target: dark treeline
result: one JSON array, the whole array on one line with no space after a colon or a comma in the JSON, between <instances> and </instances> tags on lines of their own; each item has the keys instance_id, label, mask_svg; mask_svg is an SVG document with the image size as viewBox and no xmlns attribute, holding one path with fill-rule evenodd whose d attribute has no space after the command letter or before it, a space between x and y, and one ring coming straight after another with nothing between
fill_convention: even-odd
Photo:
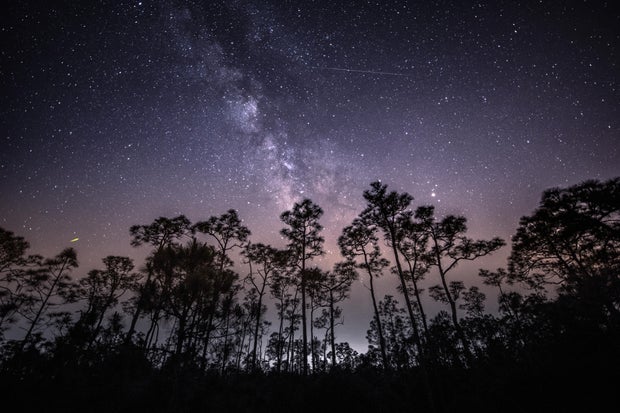
<instances>
[{"instance_id":1,"label":"dark treeline","mask_svg":"<svg viewBox=\"0 0 620 413\"><path fill-rule=\"evenodd\" d=\"M589 181L571 187L546 190L537 209L519 222L506 268L478 271L483 283L497 290L498 313L485 312L485 293L453 277L458 264L488 255L505 246L503 239L475 240L468 237L465 216L436 217L432 206L411 207L413 198L375 181L363 194L367 206L337 239L343 259L330 270L319 269L312 261L324 254L320 207L307 198L280 215L287 247L282 249L251 241L251 233L234 210L192 224L184 215L130 227L131 245L151 250L139 270L128 256L103 257L102 267L77 277L77 253L69 247L51 259L28 253L28 241L0 227L0 387L5 405L13 404L26 411L60 409L67 411L333 411L345 409L384 412L407 411L570 411L596 407L612 400L620 375L620 177L605 182ZM357 278L368 288L368 305L374 312L367 332L368 352L361 354L336 337L343 320L342 306ZM379 277L393 277L399 286L391 295L377 296L376 284ZM427 311L429 299L445 304L444 310L432 315Z\"/></svg>"}]
</instances>

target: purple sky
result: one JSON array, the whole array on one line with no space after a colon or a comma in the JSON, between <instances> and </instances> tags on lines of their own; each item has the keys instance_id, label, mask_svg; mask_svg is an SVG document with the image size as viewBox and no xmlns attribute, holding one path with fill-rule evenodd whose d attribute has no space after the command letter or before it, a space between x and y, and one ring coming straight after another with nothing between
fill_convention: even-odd
<instances>
[{"instance_id":1,"label":"purple sky","mask_svg":"<svg viewBox=\"0 0 620 413\"><path fill-rule=\"evenodd\" d=\"M68 246L76 247L81 264L76 278L97 266L105 255L131 255L140 265L147 250L130 248L128 226L149 223L157 217L185 214L194 222L236 208L253 234L250 240L281 246L279 214L306 196L323 208L327 256L316 264L326 269L340 259L335 241L340 232L364 207L362 191L378 178L392 189L413 194L413 205L434 204L439 214L456 213L468 217L471 237L501 236L508 241L516 229L519 217L535 209L543 189L620 175L618 63L619 15L603 3L563 1L535 2L405 2L330 2L232 1L228 2L124 1L88 5L71 1L58 8L24 0L4 7L2 26L1 88L0 225L30 240L32 252L51 256ZM363 350L370 316L368 293L358 281L345 307L345 323L336 334ZM509 251L508 246L489 258L460 269L455 277L477 285L477 269L502 266ZM388 273L380 282L381 292L397 295L394 278ZM429 274L427 286L436 283L436 273ZM489 309L495 305L495 295L489 295ZM432 309L442 308L425 296Z\"/></svg>"}]
</instances>

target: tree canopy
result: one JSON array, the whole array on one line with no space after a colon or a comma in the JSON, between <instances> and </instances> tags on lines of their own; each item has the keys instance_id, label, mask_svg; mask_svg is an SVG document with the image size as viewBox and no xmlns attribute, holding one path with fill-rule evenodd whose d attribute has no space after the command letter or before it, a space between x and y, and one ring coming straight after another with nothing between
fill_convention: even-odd
<instances>
[{"instance_id":1,"label":"tree canopy","mask_svg":"<svg viewBox=\"0 0 620 413\"><path fill-rule=\"evenodd\" d=\"M156 218L152 223L131 226L129 234L132 246L151 249L141 266L128 257L112 255L102 258L101 268L81 270L76 250L69 248L50 258L30 254L27 240L0 227L0 385L14 399L23 399L34 388L52 404L67 382L82 389L113 410L126 410L130 397L117 389L139 389L137 411L161 403L165 412L207 406L222 412L221 393L240 395L231 383L243 382L244 395L261 411L259 399L247 395L262 385L271 412L276 401L307 402L330 392L338 395L349 387L366 392L348 397L349 404L361 400L379 410L399 411L415 407L421 411L511 410L506 401L526 394L532 398L523 404L532 411L540 398L564 411L575 403L560 394L584 394L597 388L611 395L620 364L620 177L606 181L587 181L570 187L548 189L531 215L522 217L514 236L506 268L479 269L477 279L457 273L463 262L481 259L506 245L500 237L478 240L468 237L467 217L456 215L437 216L433 205L412 206L413 196L389 190L387 185L376 181L362 194L367 206L343 229L337 241L342 258L327 271L314 260L325 253L321 222L323 208L306 198L279 216L284 226L280 232L287 245L281 249L251 240L252 234L234 209L193 224L186 216ZM352 308L346 306L356 279L371 292L365 303L372 311L367 330L368 351L359 352L337 334ZM498 311L486 312L490 287L497 292Z\"/></svg>"}]
</instances>

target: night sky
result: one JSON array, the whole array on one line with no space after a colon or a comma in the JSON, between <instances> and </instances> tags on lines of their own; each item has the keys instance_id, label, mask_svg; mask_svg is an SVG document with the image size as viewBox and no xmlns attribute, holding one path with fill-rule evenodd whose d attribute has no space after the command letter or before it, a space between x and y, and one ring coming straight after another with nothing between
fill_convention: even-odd
<instances>
[{"instance_id":1,"label":"night sky","mask_svg":"<svg viewBox=\"0 0 620 413\"><path fill-rule=\"evenodd\" d=\"M439 214L465 214L473 237L512 236L521 217L535 209L543 189L620 176L619 81L618 51L620 19L611 2L532 1L528 2L392 1L268 1L190 2L158 1L60 2L63 6L46 6L47 2L11 1L1 16L0 225L29 240L33 252L50 256L71 245L77 249L81 267L73 274L79 277L99 264L104 255L131 255L140 265L147 250L130 248L128 228L134 224L147 224L157 217L184 214L194 222L235 208L253 233L251 240L281 246L279 214L307 196L323 208L327 255L317 263L326 269L340 259L335 239L364 207L362 192L377 178L393 189L414 195L414 205L435 204ZM371 317L367 290L356 283L337 336L365 350L365 332ZM476 284L476 268L504 266L509 247L460 271L464 281ZM392 275L380 281L382 292L398 296ZM433 272L427 285L437 281Z\"/></svg>"}]
</instances>

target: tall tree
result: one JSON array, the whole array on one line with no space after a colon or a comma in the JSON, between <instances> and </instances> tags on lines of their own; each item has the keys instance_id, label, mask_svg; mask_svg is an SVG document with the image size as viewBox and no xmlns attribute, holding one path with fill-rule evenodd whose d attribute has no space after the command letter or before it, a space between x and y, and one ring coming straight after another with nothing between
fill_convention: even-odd
<instances>
[{"instance_id":1,"label":"tall tree","mask_svg":"<svg viewBox=\"0 0 620 413\"><path fill-rule=\"evenodd\" d=\"M281 252L274 248L268 245L259 243L257 244L249 244L245 249L243 253L247 259L250 267L250 272L246 278L246 282L252 285L252 290L256 292L257 299L255 307L252 312L255 318L253 337L253 343L251 363L253 369L257 369L257 352L259 337L259 331L261 323L261 316L263 312L263 301L268 285L272 284L271 279L276 274L283 263L283 258Z\"/></svg>"},{"instance_id":2,"label":"tall tree","mask_svg":"<svg viewBox=\"0 0 620 413\"><path fill-rule=\"evenodd\" d=\"M398 247L402 239L403 233L402 226L411 220L413 213L409 207L413 197L407 193L400 194L395 191L387 192L387 185L377 181L371 183L371 189L364 191L363 195L367 202L367 206L362 215L382 229L384 233L384 238L392 250L397 273L404 298L412 329L413 340L418 352L418 359L422 374L428 402L431 410L435 411L435 402L429 376L424 348L409 294L409 290L406 281L406 275L401 263Z\"/></svg>"},{"instance_id":3,"label":"tall tree","mask_svg":"<svg viewBox=\"0 0 620 413\"><path fill-rule=\"evenodd\" d=\"M238 277L237 273L230 271L225 271L226 268L231 266L233 262L229 255L230 251L236 248L242 248L251 234L251 232L243 223L234 209L231 209L218 217L214 216L205 221L200 221L193 226L193 230L207 235L216 242L216 250L218 254L219 267L220 275L225 278L229 276L235 277L231 280L224 279L222 285L228 285L229 280L234 283ZM235 288L231 288L226 290L228 295L222 296L224 302L220 303L220 308L226 312L222 315L225 319L225 325L228 326L230 314L226 313L234 308L232 295L235 294ZM210 313L206 327L207 331L206 338L206 342L208 343L213 325L215 310L218 304L218 300L216 296L220 293L216 290L213 290L214 295L211 301L213 307L209 309ZM229 338L224 337L224 353L228 353L227 343ZM223 331L228 334L228 327ZM225 369L222 364L222 371Z\"/></svg>"},{"instance_id":4,"label":"tall tree","mask_svg":"<svg viewBox=\"0 0 620 413\"><path fill-rule=\"evenodd\" d=\"M251 234L250 230L242 224L242 221L235 210L231 209L225 213L218 217L211 217L206 221L197 222L192 228L196 231L208 235L216 241L219 259L220 270L223 270L227 266L231 265L232 261L228 255L229 251L235 248L242 248Z\"/></svg>"},{"instance_id":5,"label":"tall tree","mask_svg":"<svg viewBox=\"0 0 620 413\"><path fill-rule=\"evenodd\" d=\"M130 227L131 245L137 247L144 244L148 244L154 247L151 257L165 247L174 244L189 234L191 223L184 215L180 215L174 218L159 217L150 224L146 225L134 225ZM148 258L146 267L147 277L144 283L139 289L137 299L129 329L126 338L127 343L132 340L136 325L144 308L150 300L154 287L152 276L152 265L149 261L153 258ZM144 344L148 344L146 340Z\"/></svg>"},{"instance_id":6,"label":"tall tree","mask_svg":"<svg viewBox=\"0 0 620 413\"><path fill-rule=\"evenodd\" d=\"M408 217L403 217L398 228L401 231L397 238L399 240L398 249L404 258L408 268L406 272L406 279L410 281L413 288L413 292L424 331L425 335L428 336L428 327L426 315L422 302L421 295L423 291L419 285L429 270L428 233L424 230L424 226L419 222L415 222Z\"/></svg>"},{"instance_id":7,"label":"tall tree","mask_svg":"<svg viewBox=\"0 0 620 413\"><path fill-rule=\"evenodd\" d=\"M48 313L49 309L64 304L67 298L72 296L72 290L75 286L70 276L70 271L78 266L77 257L75 250L71 248L67 248L53 258L44 260L39 269L28 271L24 287L26 294L32 297L32 305L19 309L20 313L27 321L26 333L21 342L20 348L24 349L26 345L30 344L32 337L39 326L44 316Z\"/></svg>"},{"instance_id":8,"label":"tall tree","mask_svg":"<svg viewBox=\"0 0 620 413\"><path fill-rule=\"evenodd\" d=\"M375 319L377 323L377 333L379 340L379 346L381 354L383 366L386 370L390 366L387 354L385 339L375 292L374 279L382 275L382 271L390 264L385 258L382 258L376 234L376 228L365 222L360 218L356 218L351 225L344 228L341 236L339 237L338 242L342 255L348 260L355 262L357 268L363 269L367 272L369 281L369 289L371 297ZM361 258L361 262L357 261L358 257Z\"/></svg>"},{"instance_id":9,"label":"tall tree","mask_svg":"<svg viewBox=\"0 0 620 413\"><path fill-rule=\"evenodd\" d=\"M560 286L560 293L577 300L593 315L599 313L599 322L605 323L612 322L617 326L620 322L620 177L604 181L591 180L566 188L553 188L544 192L539 206L531 215L522 217L513 242L508 268L509 280L523 283L536 290L542 290L551 285Z\"/></svg>"},{"instance_id":10,"label":"tall tree","mask_svg":"<svg viewBox=\"0 0 620 413\"><path fill-rule=\"evenodd\" d=\"M435 297L449 304L452 322L463 347L463 352L468 362L471 362L471 352L469 343L459 322L456 301L459 293L465 289L461 281L449 281L447 275L452 270L462 261L471 261L490 254L506 244L501 238L494 238L490 240L474 240L465 236L467 231L466 218L462 216L448 215L440 221L435 220L433 206L426 206L417 208L415 215L429 235L431 244L430 265L437 267L442 287L433 287Z\"/></svg>"},{"instance_id":11,"label":"tall tree","mask_svg":"<svg viewBox=\"0 0 620 413\"><path fill-rule=\"evenodd\" d=\"M86 300L87 307L77 323L89 330L86 345L87 349L91 347L99 335L106 313L117 305L121 297L131 290L135 290L140 275L132 272L134 265L130 258L119 256L107 256L102 260L105 267L105 270L91 270L86 277L80 279L78 293L80 297Z\"/></svg>"},{"instance_id":12,"label":"tall tree","mask_svg":"<svg viewBox=\"0 0 620 413\"><path fill-rule=\"evenodd\" d=\"M402 225L411 220L413 212L410 209L410 204L413 199L413 197L407 193L400 194L394 191L387 193L387 185L381 183L377 181L370 184L372 189L364 191L364 197L367 202L367 206L362 215L370 222L376 225L383 230L385 239L392 250L395 265L401 288L405 301L412 328L414 342L420 355L420 359L424 358L424 353L418 325L409 294L409 289L406 282L406 275L401 263L400 254L398 247L402 239L403 232Z\"/></svg>"},{"instance_id":13,"label":"tall tree","mask_svg":"<svg viewBox=\"0 0 620 413\"><path fill-rule=\"evenodd\" d=\"M153 264L156 280L161 283L161 290L166 292L161 296L164 300L164 310L167 316L174 319L176 344L173 352L177 357L181 356L195 329L201 301L209 292L209 279L215 270L215 253L213 248L193 239L185 245L171 245L161 250L154 256Z\"/></svg>"},{"instance_id":14,"label":"tall tree","mask_svg":"<svg viewBox=\"0 0 620 413\"><path fill-rule=\"evenodd\" d=\"M278 315L278 330L274 339L270 341L271 351L275 354L276 364L276 372L281 372L284 350L286 341L284 324L287 313L292 305L293 299L292 294L290 290L292 286L291 276L287 270L288 268L289 255L288 251L281 251L283 270L275 272L272 276L269 284L271 297L275 300L275 305Z\"/></svg>"},{"instance_id":15,"label":"tall tree","mask_svg":"<svg viewBox=\"0 0 620 413\"><path fill-rule=\"evenodd\" d=\"M510 279L507 271L503 268L499 268L494 272L480 268L478 275L483 279L483 283L486 285L492 286L497 288L499 292L498 302L500 312L505 313L510 317L515 319L513 320L519 323L519 317L518 312L514 310L517 306L513 305L517 299L518 293L505 291L502 286L505 284L511 285L515 282Z\"/></svg>"},{"instance_id":16,"label":"tall tree","mask_svg":"<svg viewBox=\"0 0 620 413\"><path fill-rule=\"evenodd\" d=\"M383 300L379 301L378 308L378 317L373 317L367 335L367 339L371 345L376 345L378 337L378 326L379 322L383 326L386 343L386 350L388 354L390 362L390 368L403 369L412 367L414 361L412 358L412 353L410 344L411 330L410 322L408 322L405 309L399 306L399 303L390 295L386 295Z\"/></svg>"},{"instance_id":17,"label":"tall tree","mask_svg":"<svg viewBox=\"0 0 620 413\"><path fill-rule=\"evenodd\" d=\"M358 278L353 265L350 261L335 264L333 272L325 272L320 279L319 285L322 292L321 298L328 311L329 319L329 333L332 357L332 368L336 367L336 352L335 333L336 319L339 317L340 313L337 303L347 298L353 281Z\"/></svg>"},{"instance_id":18,"label":"tall tree","mask_svg":"<svg viewBox=\"0 0 620 413\"><path fill-rule=\"evenodd\" d=\"M25 256L30 244L23 237L17 236L12 232L4 229L0 227L0 339L7 326L15 322L17 313L22 305L27 305L30 300L28 296L22 293L27 269L41 260L41 257L31 256Z\"/></svg>"},{"instance_id":19,"label":"tall tree","mask_svg":"<svg viewBox=\"0 0 620 413\"><path fill-rule=\"evenodd\" d=\"M298 270L298 274L301 296L302 328L302 372L307 375L307 355L308 348L306 306L306 266L309 260L324 254L323 246L324 238L319 234L323 227L319 223L319 219L323 214L323 210L309 199L305 199L300 203L295 203L292 209L281 214L280 219L289 227L281 229L281 234L289 241L288 248L293 258L293 261Z\"/></svg>"},{"instance_id":20,"label":"tall tree","mask_svg":"<svg viewBox=\"0 0 620 413\"><path fill-rule=\"evenodd\" d=\"M317 372L317 361L319 354L318 354L320 345L318 339L315 335L314 328L324 328L325 324L322 318L320 319L315 318L315 312L323 307L323 301L325 292L321 287L327 273L316 267L312 268L306 269L305 275L307 300L310 313L308 318L310 342L309 342L311 366L313 372Z\"/></svg>"}]
</instances>

